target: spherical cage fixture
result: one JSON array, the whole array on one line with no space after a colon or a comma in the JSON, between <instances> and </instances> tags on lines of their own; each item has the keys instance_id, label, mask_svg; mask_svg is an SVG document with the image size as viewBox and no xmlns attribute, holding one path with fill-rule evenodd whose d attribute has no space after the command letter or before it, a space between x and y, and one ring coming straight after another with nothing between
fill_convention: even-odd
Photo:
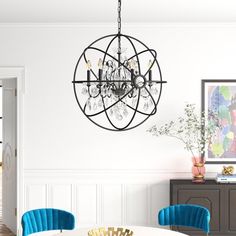
<instances>
[{"instance_id":1,"label":"spherical cage fixture","mask_svg":"<svg viewBox=\"0 0 236 236\"><path fill-rule=\"evenodd\" d=\"M157 60L157 54L155 50L149 48L139 40L131 36L120 34L120 40L130 44L131 52L131 56L118 59L119 53L117 57L111 53L113 44L117 43L118 34L104 36L91 43L84 51L77 62L74 73L73 86L76 99L79 106L82 111L87 118L97 125L105 129L119 131L128 130L138 126L147 120L150 116L155 114L157 105L160 99L162 88L162 84L166 81L162 81L161 69ZM91 58L98 53L100 54L98 65L95 58L95 64L98 68L92 68ZM83 68L87 68L87 80L83 79L81 64ZM146 61L149 57L148 63L143 63L144 69L142 66L142 61ZM152 79L152 75L155 70L155 80ZM100 48L95 47L98 43ZM91 55L90 61L89 59L89 52ZM139 44L136 49L135 44ZM102 50L101 45L105 45ZM108 44L105 43L108 38Z\"/></svg>"},{"instance_id":2,"label":"spherical cage fixture","mask_svg":"<svg viewBox=\"0 0 236 236\"><path fill-rule=\"evenodd\" d=\"M167 82L162 80L161 70L157 58L157 54L154 49L150 49L141 41L133 37L121 33L121 0L118 0L118 33L105 36L96 40L85 49L78 60L74 71L73 86L75 97L80 108L86 117L95 124L104 129L115 131L122 131L132 129L140 125L150 117L156 113L157 105L159 102L162 91L162 84Z\"/></svg>"}]
</instances>

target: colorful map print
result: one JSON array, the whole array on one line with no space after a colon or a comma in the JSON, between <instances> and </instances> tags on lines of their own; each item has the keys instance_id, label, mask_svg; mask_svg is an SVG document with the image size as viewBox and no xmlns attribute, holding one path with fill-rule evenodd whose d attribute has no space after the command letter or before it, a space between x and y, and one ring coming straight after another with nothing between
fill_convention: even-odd
<instances>
[{"instance_id":1,"label":"colorful map print","mask_svg":"<svg viewBox=\"0 0 236 236\"><path fill-rule=\"evenodd\" d=\"M208 86L208 109L213 111L218 114L220 124L221 128L213 138L211 143L208 149L208 158L236 158L236 86Z\"/></svg>"}]
</instances>

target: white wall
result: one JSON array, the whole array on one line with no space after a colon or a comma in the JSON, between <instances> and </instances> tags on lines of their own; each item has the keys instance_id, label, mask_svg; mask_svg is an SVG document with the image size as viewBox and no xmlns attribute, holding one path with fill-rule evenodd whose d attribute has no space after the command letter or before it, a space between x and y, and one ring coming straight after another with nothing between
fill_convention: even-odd
<instances>
[{"instance_id":1,"label":"white wall","mask_svg":"<svg viewBox=\"0 0 236 236\"><path fill-rule=\"evenodd\" d=\"M100 36L114 32L117 28L110 25L0 25L0 66L25 66L26 72L26 86L24 102L24 135L25 209L47 206L59 207L71 210L81 218L81 225L111 223L144 224L155 224L155 214L160 207L168 204L168 178L190 177L191 161L191 155L184 150L182 144L170 138L155 138L145 131L155 123L160 124L177 116L182 112L185 102L192 102L200 105L200 85L201 79L236 79L236 25L196 24L129 25L124 27L123 32L136 37L151 47L156 49L163 74L163 79L169 81L164 87L157 114L139 127L131 131L125 132L108 132L97 127L84 117L76 103L71 84L75 64L82 50L91 42ZM207 166L208 171L212 173L219 170L222 166ZM111 205L117 213L114 217Z\"/></svg>"}]
</instances>

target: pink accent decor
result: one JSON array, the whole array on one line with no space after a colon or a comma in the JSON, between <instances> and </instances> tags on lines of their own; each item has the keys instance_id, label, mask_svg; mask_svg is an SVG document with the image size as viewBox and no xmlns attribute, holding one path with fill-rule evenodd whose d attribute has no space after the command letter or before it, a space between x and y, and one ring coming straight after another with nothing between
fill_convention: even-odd
<instances>
[{"instance_id":1,"label":"pink accent decor","mask_svg":"<svg viewBox=\"0 0 236 236\"><path fill-rule=\"evenodd\" d=\"M204 158L200 157L193 157L192 160L193 163L192 172L193 177L192 182L197 183L204 183L205 181L204 177L205 175L205 162Z\"/></svg>"}]
</instances>

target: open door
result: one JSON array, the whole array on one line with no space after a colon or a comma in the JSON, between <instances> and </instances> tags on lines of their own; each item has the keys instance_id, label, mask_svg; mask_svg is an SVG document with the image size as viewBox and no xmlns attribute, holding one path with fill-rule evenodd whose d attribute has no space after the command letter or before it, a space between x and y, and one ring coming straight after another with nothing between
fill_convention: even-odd
<instances>
[{"instance_id":1,"label":"open door","mask_svg":"<svg viewBox=\"0 0 236 236\"><path fill-rule=\"evenodd\" d=\"M17 162L16 160L17 154L16 148L17 142L17 132L16 121L17 111L16 88L16 79L2 79L2 108L3 124L2 128L3 134L2 138L3 143L2 168L2 206L3 222L12 232L16 234L17 230L17 220L16 216L17 212L17 174L17 170L16 166Z\"/></svg>"}]
</instances>

